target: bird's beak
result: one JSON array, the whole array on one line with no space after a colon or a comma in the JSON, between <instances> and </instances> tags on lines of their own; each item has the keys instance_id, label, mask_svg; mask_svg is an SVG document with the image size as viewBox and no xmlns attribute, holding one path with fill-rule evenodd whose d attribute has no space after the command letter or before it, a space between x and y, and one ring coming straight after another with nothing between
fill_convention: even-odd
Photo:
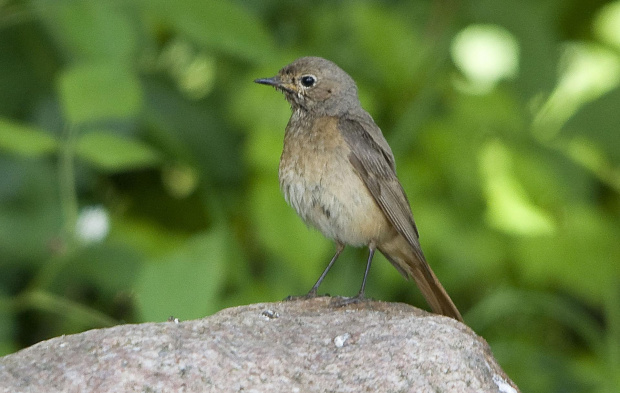
<instances>
[{"instance_id":1,"label":"bird's beak","mask_svg":"<svg viewBox=\"0 0 620 393\"><path fill-rule=\"evenodd\" d=\"M293 94L297 94L297 89L295 85L288 82L282 80L279 75L277 75L271 78L263 78L257 79L253 82L257 83L272 86L278 90L286 93Z\"/></svg>"},{"instance_id":2,"label":"bird's beak","mask_svg":"<svg viewBox=\"0 0 620 393\"><path fill-rule=\"evenodd\" d=\"M278 75L270 78L262 78L254 80L255 84L256 83L273 86L275 87L280 86L282 83Z\"/></svg>"}]
</instances>

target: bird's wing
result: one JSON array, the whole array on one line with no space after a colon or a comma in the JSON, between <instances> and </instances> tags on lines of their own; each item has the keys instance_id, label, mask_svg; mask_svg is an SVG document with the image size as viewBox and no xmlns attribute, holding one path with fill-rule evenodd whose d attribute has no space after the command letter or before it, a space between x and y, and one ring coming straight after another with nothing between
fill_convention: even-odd
<instances>
[{"instance_id":1,"label":"bird's wing","mask_svg":"<svg viewBox=\"0 0 620 393\"><path fill-rule=\"evenodd\" d=\"M381 209L394 227L402 237L411 247L414 258L389 253L399 247L400 238L382 245L378 245L380 250L405 277L412 277L415 281L434 312L451 317L462 322L463 320L458 310L424 258L418 239L418 233L407 198L401 185L396 176L393 155L379 129L372 120L350 117L352 118L341 118L338 123L339 130L350 149L348 156L349 160Z\"/></svg>"},{"instance_id":2,"label":"bird's wing","mask_svg":"<svg viewBox=\"0 0 620 393\"><path fill-rule=\"evenodd\" d=\"M347 143L351 151L348 158L356 170L375 200L394 227L407 241L412 247L420 260L425 261L418 240L419 235L413 218L408 200L402 187L396 175L394 161L391 151L382 147L387 145L380 131L374 122L342 117L339 121L338 126L341 134ZM366 129L370 127L377 128L370 131ZM376 141L376 138L381 138L381 141Z\"/></svg>"}]
</instances>

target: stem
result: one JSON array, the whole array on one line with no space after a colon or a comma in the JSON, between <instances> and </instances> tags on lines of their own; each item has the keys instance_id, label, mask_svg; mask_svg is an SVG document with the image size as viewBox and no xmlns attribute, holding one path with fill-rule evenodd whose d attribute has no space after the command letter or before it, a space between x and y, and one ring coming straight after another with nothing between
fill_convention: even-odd
<instances>
[{"instance_id":1,"label":"stem","mask_svg":"<svg viewBox=\"0 0 620 393\"><path fill-rule=\"evenodd\" d=\"M39 270L36 275L30 282L27 289L29 291L45 288L51 282L52 282L65 265L71 260L71 256L75 253L77 245L75 233L75 228L78 217L78 201L75 180L75 171L74 162L76 138L76 127L71 125L66 125L64 129L59 154L58 174L59 190L59 194L63 224L61 240L66 249L59 255L52 256Z\"/></svg>"},{"instance_id":2,"label":"stem","mask_svg":"<svg viewBox=\"0 0 620 393\"><path fill-rule=\"evenodd\" d=\"M60 201L63 215L64 233L64 238L70 248L75 245L75 226L78 216L78 204L76 187L75 182L75 172L74 161L76 138L75 126L67 125L64 131L64 136L61 147L59 165L59 177Z\"/></svg>"}]
</instances>

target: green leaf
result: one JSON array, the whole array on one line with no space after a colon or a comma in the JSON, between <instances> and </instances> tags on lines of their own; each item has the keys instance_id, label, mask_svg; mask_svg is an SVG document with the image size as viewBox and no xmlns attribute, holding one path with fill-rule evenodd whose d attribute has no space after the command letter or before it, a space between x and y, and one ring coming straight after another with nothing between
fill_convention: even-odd
<instances>
[{"instance_id":1,"label":"green leaf","mask_svg":"<svg viewBox=\"0 0 620 393\"><path fill-rule=\"evenodd\" d=\"M121 3L77 0L57 0L45 7L38 7L39 16L50 33L69 57L76 60L97 61L120 61L124 62L130 60L137 47L137 40L133 25L128 13L120 8Z\"/></svg>"},{"instance_id":2,"label":"green leaf","mask_svg":"<svg viewBox=\"0 0 620 393\"><path fill-rule=\"evenodd\" d=\"M22 156L35 157L40 156L55 151L58 145L57 141L53 136L46 132L37 128L19 124L6 119L0 118L0 149L8 151Z\"/></svg>"},{"instance_id":3,"label":"green leaf","mask_svg":"<svg viewBox=\"0 0 620 393\"><path fill-rule=\"evenodd\" d=\"M96 64L84 64L67 69L61 74L59 81L59 89L62 107L68 121L72 124L79 124L112 118L123 118L135 116L140 109L142 101L142 92L137 76L128 69L114 63L98 63Z\"/></svg>"},{"instance_id":4,"label":"green leaf","mask_svg":"<svg viewBox=\"0 0 620 393\"><path fill-rule=\"evenodd\" d=\"M381 5L368 2L350 2L348 12L352 29L351 33L359 47L368 59L366 66L375 78L380 76L382 85L386 85L397 94L402 92L403 88L410 85L421 73L417 72L423 64L425 50L424 43L417 34L416 30L401 14L388 10ZM378 28L368 28L374 26Z\"/></svg>"},{"instance_id":5,"label":"green leaf","mask_svg":"<svg viewBox=\"0 0 620 393\"><path fill-rule=\"evenodd\" d=\"M143 2L144 6L150 8L164 21L172 24L175 29L201 44L241 58L257 61L265 61L274 50L273 44L266 30L260 23L259 19L241 7L231 2L219 1L187 0L171 2L167 0L149 0Z\"/></svg>"},{"instance_id":6,"label":"green leaf","mask_svg":"<svg viewBox=\"0 0 620 393\"><path fill-rule=\"evenodd\" d=\"M83 135L77 140L76 151L77 156L86 161L103 170L113 172L129 170L157 165L161 159L159 152L153 149L148 145L138 141L125 138L108 131L101 131L97 132L90 132Z\"/></svg>"},{"instance_id":7,"label":"green leaf","mask_svg":"<svg viewBox=\"0 0 620 393\"><path fill-rule=\"evenodd\" d=\"M586 207L582 204L571 204L564 207L568 214L563 215L557 235L550 237L521 238L514 252L515 263L523 279L528 285L551 286L556 289L587 300L588 302L602 304L606 301L610 291L617 289L617 277L620 277L620 249L618 245L617 219L603 212Z\"/></svg>"},{"instance_id":8,"label":"green leaf","mask_svg":"<svg viewBox=\"0 0 620 393\"><path fill-rule=\"evenodd\" d=\"M143 319L147 321L161 321L173 316L184 320L202 317L213 312L217 311L216 295L224 280L225 265L228 260L228 251L229 243L226 231L222 230L199 233L180 247L171 253L146 264L143 268L136 286L136 294L138 306Z\"/></svg>"},{"instance_id":9,"label":"green leaf","mask_svg":"<svg viewBox=\"0 0 620 393\"><path fill-rule=\"evenodd\" d=\"M62 269L56 270L51 269L41 270L45 276L37 283L44 287L38 289L49 289L53 292L60 292L79 281L83 285L93 285L100 291L112 297L124 291L128 291L134 284L145 259L142 253L130 242L105 241L100 243L95 243L79 249L65 261Z\"/></svg>"}]
</instances>

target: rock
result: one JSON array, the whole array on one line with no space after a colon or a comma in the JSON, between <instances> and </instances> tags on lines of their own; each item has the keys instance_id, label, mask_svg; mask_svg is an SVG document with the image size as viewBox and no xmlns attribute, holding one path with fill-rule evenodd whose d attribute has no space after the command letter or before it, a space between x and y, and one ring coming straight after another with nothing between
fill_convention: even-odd
<instances>
[{"instance_id":1,"label":"rock","mask_svg":"<svg viewBox=\"0 0 620 393\"><path fill-rule=\"evenodd\" d=\"M404 304L369 301L344 307L332 307L330 298L323 297L310 300L256 304L226 309L212 316L198 320L124 325L50 339L0 359L0 391L5 392L393 392L488 392L517 393L518 389L497 364L487 343L466 326L452 319L428 313Z\"/></svg>"}]
</instances>

